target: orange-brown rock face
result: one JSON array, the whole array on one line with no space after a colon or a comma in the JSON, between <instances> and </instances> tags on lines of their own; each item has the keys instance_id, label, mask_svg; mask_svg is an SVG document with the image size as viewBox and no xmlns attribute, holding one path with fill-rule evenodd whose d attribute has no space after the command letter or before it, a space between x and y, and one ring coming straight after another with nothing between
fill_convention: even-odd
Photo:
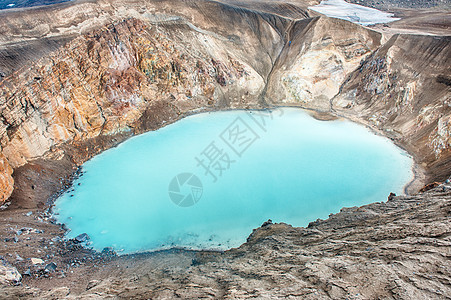
<instances>
[{"instance_id":1,"label":"orange-brown rock face","mask_svg":"<svg viewBox=\"0 0 451 300\"><path fill-rule=\"evenodd\" d=\"M434 175L432 180L444 180L448 178L450 170L451 154L451 80L449 76L451 69L451 60L449 54L451 50L451 39L447 37L438 37L403 35L395 35L384 45L365 60L358 69L351 74L341 89L341 93L334 98L333 105L335 109L348 114L358 114L361 119L365 120L371 125L384 131L399 141L412 153L416 154L416 158Z\"/></svg>"},{"instance_id":2,"label":"orange-brown rock face","mask_svg":"<svg viewBox=\"0 0 451 300\"><path fill-rule=\"evenodd\" d=\"M13 190L14 181L12 177L13 170L4 156L0 151L0 203L6 201L11 194Z\"/></svg>"},{"instance_id":3,"label":"orange-brown rock face","mask_svg":"<svg viewBox=\"0 0 451 300\"><path fill-rule=\"evenodd\" d=\"M48 59L42 60L26 72L22 72L4 80L0 85L5 122L1 125L1 132L5 133L7 128L16 127L15 131L2 136L3 152L13 167L22 165L31 159L41 156L53 146L62 142L87 139L103 134L111 134L132 129L146 107L156 101L168 101L180 112L215 103L218 98L216 87L227 87L232 83L250 76L243 65L230 57L218 55L214 57L200 54L197 58L182 45L175 43L165 30L149 27L136 20L129 20L76 39Z\"/></svg>"},{"instance_id":4,"label":"orange-brown rock face","mask_svg":"<svg viewBox=\"0 0 451 300\"><path fill-rule=\"evenodd\" d=\"M2 152L12 167L16 168L36 158L42 157L47 151L64 143L82 141L101 135L112 135L126 131L139 132L147 129L140 124L140 119L147 108L159 102L167 103L177 116L197 108L218 107L228 93L238 89L249 98L256 98L263 87L263 80L255 71L219 47L216 40L192 30L185 25L154 26L135 19L130 19L78 37L47 58L41 59L30 67L15 73L0 83L0 109L3 119L0 129ZM2 171L7 186L2 201L10 194L12 183L9 171Z\"/></svg>"}]
</instances>

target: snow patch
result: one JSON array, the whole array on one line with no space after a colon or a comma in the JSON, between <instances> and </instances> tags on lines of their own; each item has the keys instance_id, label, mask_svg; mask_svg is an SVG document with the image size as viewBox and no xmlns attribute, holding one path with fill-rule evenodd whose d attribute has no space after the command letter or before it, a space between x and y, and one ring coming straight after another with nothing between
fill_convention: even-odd
<instances>
[{"instance_id":1,"label":"snow patch","mask_svg":"<svg viewBox=\"0 0 451 300\"><path fill-rule=\"evenodd\" d=\"M353 4L347 2L343 0L324 0L318 5L310 7L308 8L310 9L330 17L351 21L351 22L366 26L381 23L387 23L395 21L400 20L400 18L394 18L392 13L385 12L372 8L366 7L361 5Z\"/></svg>"}]
</instances>

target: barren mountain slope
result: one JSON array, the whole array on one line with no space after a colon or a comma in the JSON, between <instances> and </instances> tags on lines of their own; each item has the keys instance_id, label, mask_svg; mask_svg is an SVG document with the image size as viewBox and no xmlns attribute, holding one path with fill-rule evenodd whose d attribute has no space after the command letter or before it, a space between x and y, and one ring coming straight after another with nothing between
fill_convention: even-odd
<instances>
[{"instance_id":1,"label":"barren mountain slope","mask_svg":"<svg viewBox=\"0 0 451 300\"><path fill-rule=\"evenodd\" d=\"M359 118L365 120L374 127L381 129L404 145L410 153L415 153L418 161L424 165L432 178L443 180L449 176L451 154L450 149L451 135L451 56L451 37L437 37L406 35L395 35L382 47L366 59L358 69L352 73L342 86L340 92L332 101L334 109L345 114L351 111L352 115L357 114Z\"/></svg>"}]
</instances>

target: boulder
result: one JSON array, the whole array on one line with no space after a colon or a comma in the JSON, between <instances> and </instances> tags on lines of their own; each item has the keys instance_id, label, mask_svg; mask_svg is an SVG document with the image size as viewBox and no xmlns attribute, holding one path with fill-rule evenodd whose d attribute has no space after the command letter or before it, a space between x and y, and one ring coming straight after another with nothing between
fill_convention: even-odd
<instances>
[{"instance_id":1,"label":"boulder","mask_svg":"<svg viewBox=\"0 0 451 300\"><path fill-rule=\"evenodd\" d=\"M82 243L87 241L88 239L89 241L89 235L85 233L83 233L74 238L74 241L78 243Z\"/></svg>"},{"instance_id":2,"label":"boulder","mask_svg":"<svg viewBox=\"0 0 451 300\"><path fill-rule=\"evenodd\" d=\"M54 272L56 270L57 266L54 262L52 262L48 264L45 267L45 269L51 272Z\"/></svg>"},{"instance_id":3,"label":"boulder","mask_svg":"<svg viewBox=\"0 0 451 300\"><path fill-rule=\"evenodd\" d=\"M0 263L0 285L16 285L20 284L22 277L15 267L11 266L2 260Z\"/></svg>"},{"instance_id":4,"label":"boulder","mask_svg":"<svg viewBox=\"0 0 451 300\"><path fill-rule=\"evenodd\" d=\"M33 265L42 264L44 264L44 261L42 259L38 258L31 258L31 261Z\"/></svg>"}]
</instances>

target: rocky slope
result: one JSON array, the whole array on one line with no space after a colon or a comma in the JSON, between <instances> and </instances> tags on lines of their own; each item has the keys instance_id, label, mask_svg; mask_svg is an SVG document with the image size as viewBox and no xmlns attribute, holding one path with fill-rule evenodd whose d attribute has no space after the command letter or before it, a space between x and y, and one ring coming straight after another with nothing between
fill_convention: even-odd
<instances>
[{"instance_id":1,"label":"rocky slope","mask_svg":"<svg viewBox=\"0 0 451 300\"><path fill-rule=\"evenodd\" d=\"M23 287L5 287L0 290L0 298L91 299L109 298L160 299L183 298L243 299L247 298L274 299L447 299L451 293L451 238L451 185L447 183L417 196L389 197L389 201L358 207L346 208L325 220L314 221L306 228L294 228L286 224L266 224L255 230L241 247L221 253L216 252L166 251L158 253L116 257L106 256L93 262L89 261L90 254L76 248L64 248L57 257L44 258L45 262L43 266L32 266L31 276L25 275L22 281ZM56 245L44 234L33 234L37 237L25 242L36 244L34 250L47 251ZM51 229L36 218L28 217L30 226L51 231ZM42 272L44 265L52 261L57 261L57 269L50 272ZM12 243L8 243L24 258L28 247L19 247ZM25 261L16 263L23 274L30 266ZM9 278L13 279L18 277L15 268L10 268Z\"/></svg>"},{"instance_id":2,"label":"rocky slope","mask_svg":"<svg viewBox=\"0 0 451 300\"><path fill-rule=\"evenodd\" d=\"M5 157L1 152L0 154L0 198L3 202L4 201L10 196L13 190L14 183L14 179L12 177L13 170L12 168Z\"/></svg>"},{"instance_id":3,"label":"rocky slope","mask_svg":"<svg viewBox=\"0 0 451 300\"><path fill-rule=\"evenodd\" d=\"M405 146L409 152L416 154L417 160L423 164L429 172L435 175L438 180L445 180L449 175L451 154L449 150L451 146L451 58L449 54L451 50L451 37L432 37L405 35L395 35L389 41L367 58L357 70L353 72L341 87L341 91L332 101L333 109L345 114L350 111L366 121L374 127L381 129Z\"/></svg>"},{"instance_id":4,"label":"rocky slope","mask_svg":"<svg viewBox=\"0 0 451 300\"><path fill-rule=\"evenodd\" d=\"M367 29L358 25L340 20L319 17L294 21L287 29L284 47L281 51L268 81L268 86L265 96L270 103L285 105L289 104L302 106L323 111L330 111L330 100L338 93L343 81L360 65L360 61L381 45L381 34Z\"/></svg>"}]
</instances>

